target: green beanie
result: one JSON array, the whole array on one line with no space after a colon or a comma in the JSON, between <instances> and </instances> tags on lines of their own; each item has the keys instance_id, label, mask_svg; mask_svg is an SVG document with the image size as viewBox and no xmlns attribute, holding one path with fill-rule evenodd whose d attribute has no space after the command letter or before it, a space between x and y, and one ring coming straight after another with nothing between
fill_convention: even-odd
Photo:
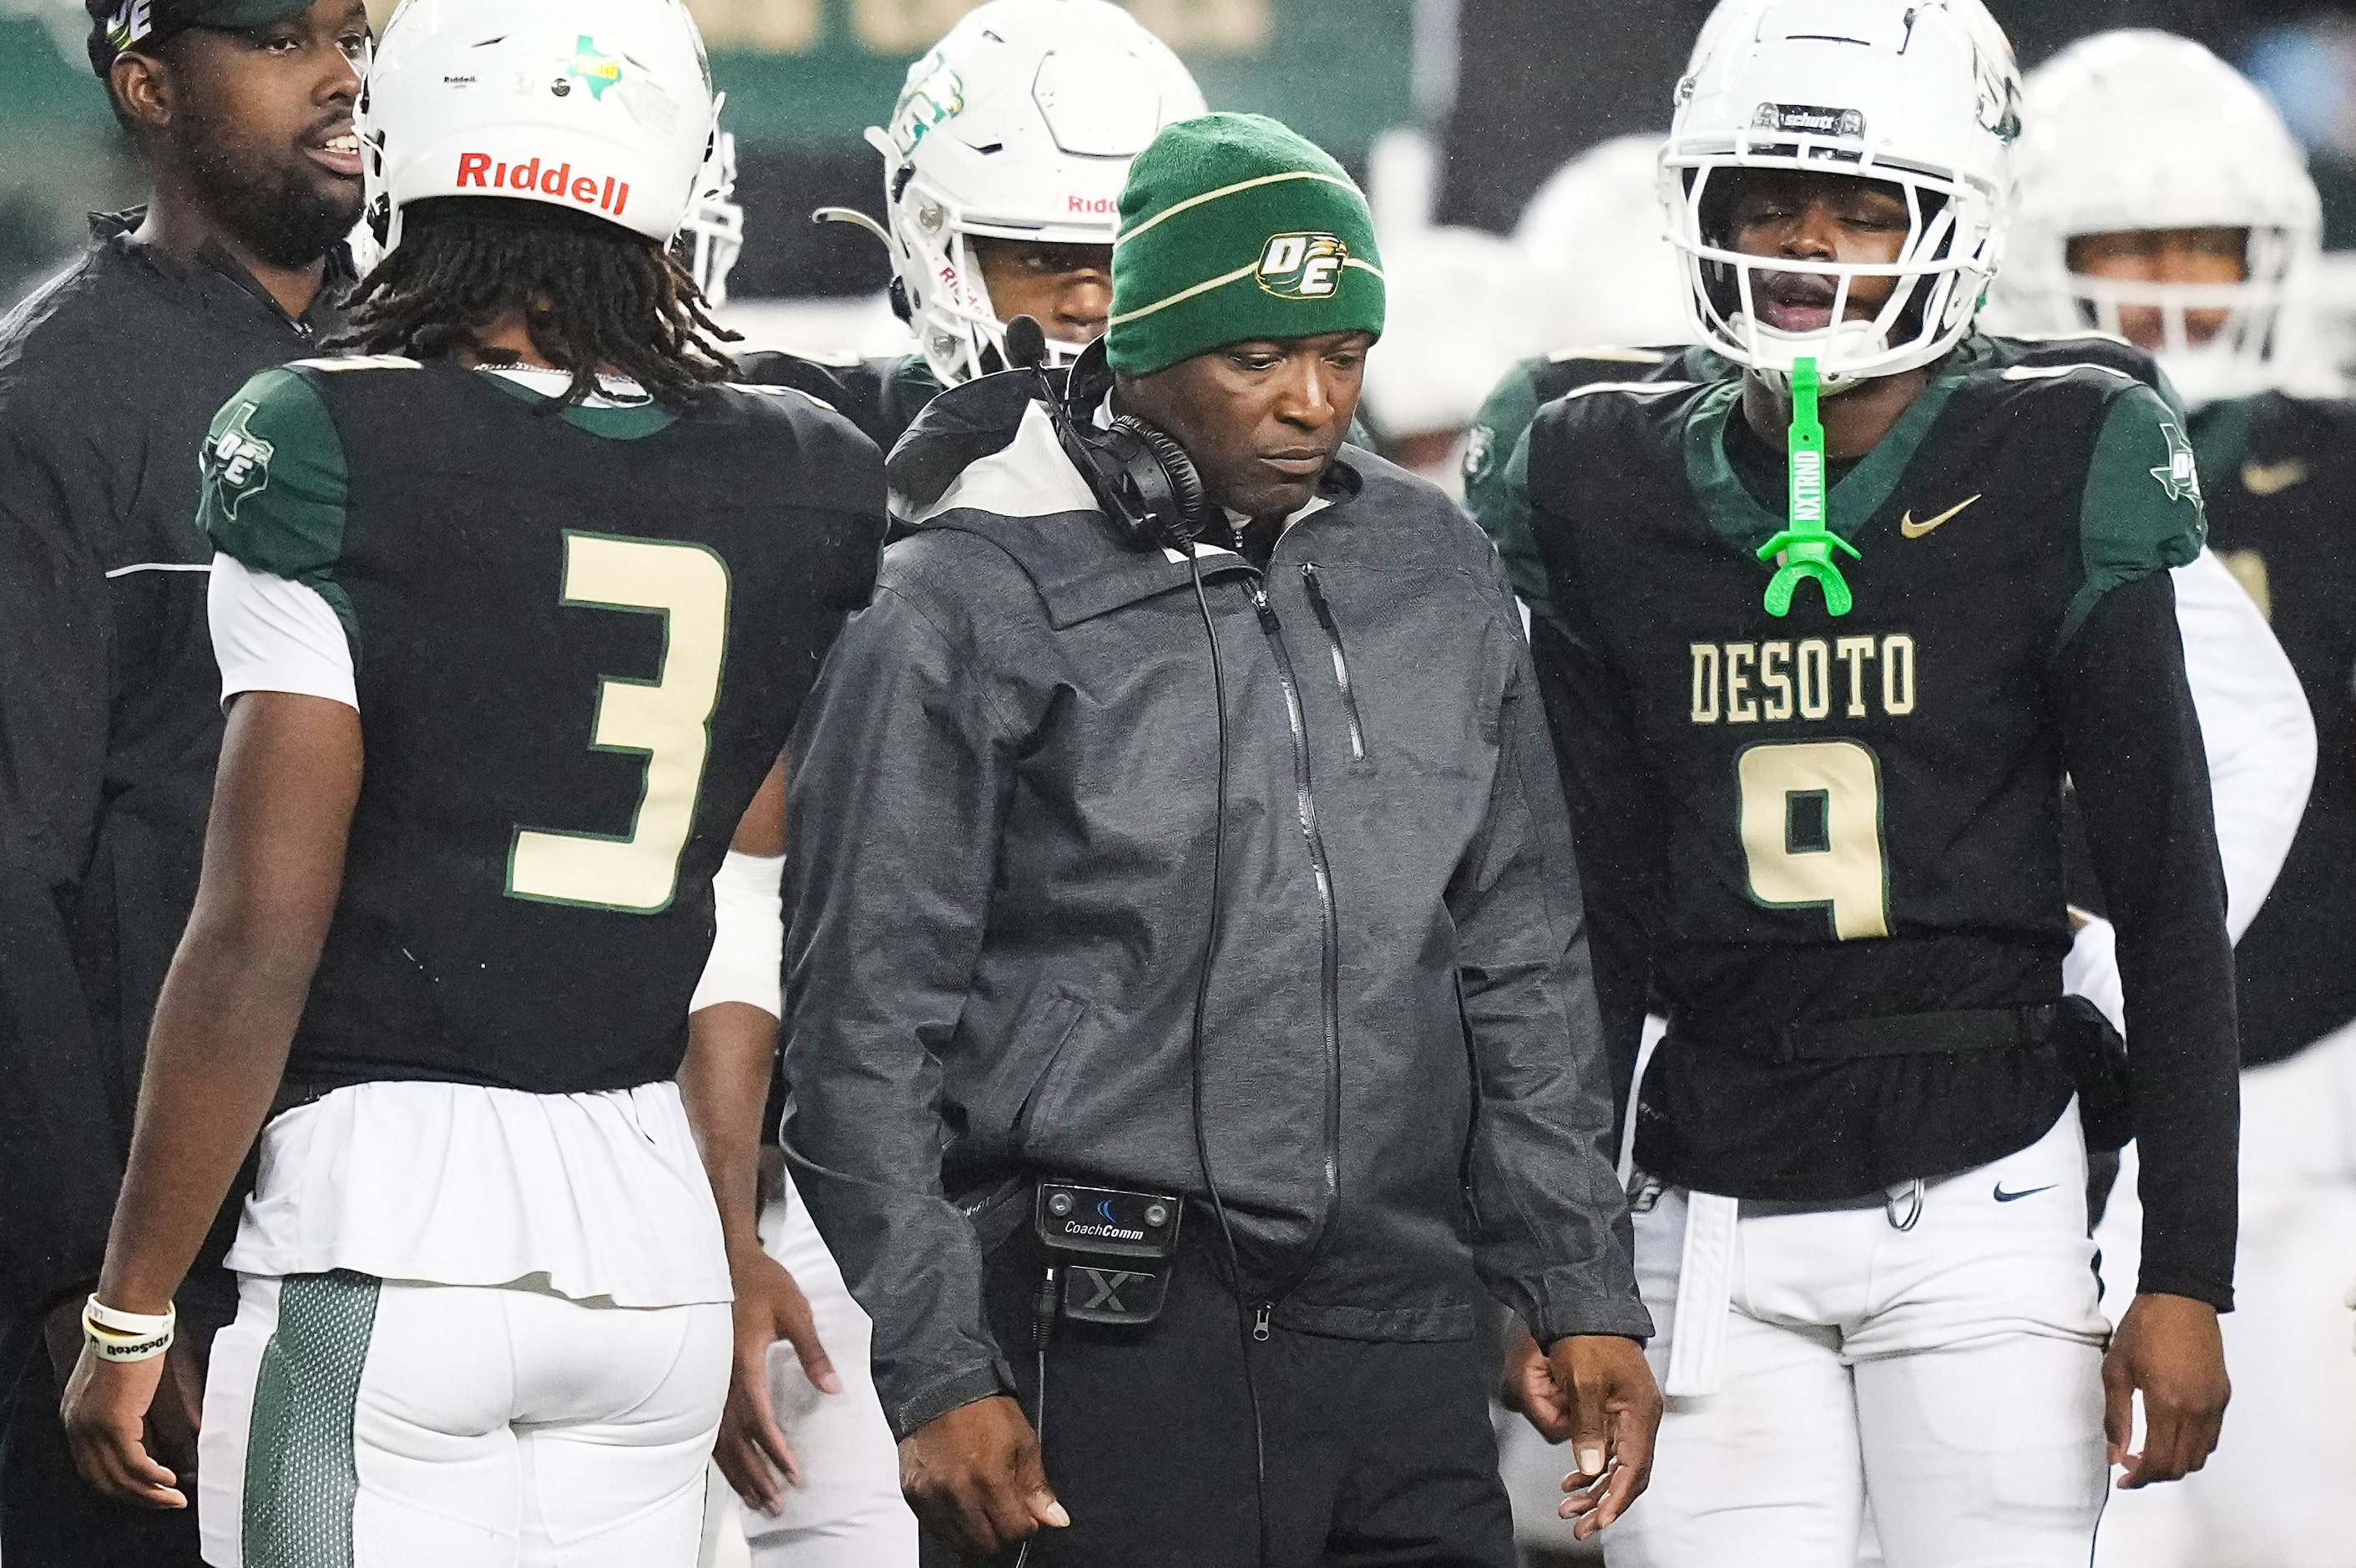
<instances>
[{"instance_id":1,"label":"green beanie","mask_svg":"<svg viewBox=\"0 0 2356 1568\"><path fill-rule=\"evenodd\" d=\"M1121 375L1142 377L1227 344L1256 338L1282 339L1355 330L1380 335L1386 320L1387 290L1368 203L1341 166L1328 155L1272 118L1221 113L1171 124L1135 159L1120 200L1108 352L1110 367Z\"/></svg>"}]
</instances>

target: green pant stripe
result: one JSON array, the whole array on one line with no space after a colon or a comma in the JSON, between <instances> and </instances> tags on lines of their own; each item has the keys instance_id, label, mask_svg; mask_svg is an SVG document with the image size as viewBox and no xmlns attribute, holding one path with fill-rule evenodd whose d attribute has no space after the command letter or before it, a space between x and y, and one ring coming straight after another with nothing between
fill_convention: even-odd
<instances>
[{"instance_id":1,"label":"green pant stripe","mask_svg":"<svg viewBox=\"0 0 2356 1568\"><path fill-rule=\"evenodd\" d=\"M332 1273L288 1277L281 1284L277 1326L261 1359L252 1408L244 1481L241 1552L245 1568L350 1568L354 1562L354 1513L358 1490L354 1435L356 1402L369 1347L381 1281L339 1270Z\"/></svg>"}]
</instances>

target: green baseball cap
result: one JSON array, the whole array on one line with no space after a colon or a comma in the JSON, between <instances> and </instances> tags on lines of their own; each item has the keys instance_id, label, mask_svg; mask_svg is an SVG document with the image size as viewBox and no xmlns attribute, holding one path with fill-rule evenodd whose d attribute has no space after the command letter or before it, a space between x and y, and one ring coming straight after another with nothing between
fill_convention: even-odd
<instances>
[{"instance_id":1,"label":"green baseball cap","mask_svg":"<svg viewBox=\"0 0 2356 1568\"><path fill-rule=\"evenodd\" d=\"M117 58L134 49L155 47L193 27L243 28L281 21L306 11L314 0L84 0L93 26L87 48L92 67L101 78L108 77Z\"/></svg>"}]
</instances>

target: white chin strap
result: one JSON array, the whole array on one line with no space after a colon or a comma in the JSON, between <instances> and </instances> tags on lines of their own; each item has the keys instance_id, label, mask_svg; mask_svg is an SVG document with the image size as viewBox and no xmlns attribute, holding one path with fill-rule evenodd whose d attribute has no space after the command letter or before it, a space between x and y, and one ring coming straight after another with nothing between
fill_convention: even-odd
<instances>
[{"instance_id":1,"label":"white chin strap","mask_svg":"<svg viewBox=\"0 0 2356 1568\"><path fill-rule=\"evenodd\" d=\"M1729 324L1751 352L1752 371L1774 384L1787 385L1799 359L1815 358L1822 368L1821 393L1829 397L1851 391L1871 378L1842 372L1840 365L1868 361L1889 352L1889 336L1869 320L1848 319L1817 331L1796 333L1783 331L1740 312L1731 317Z\"/></svg>"}]
</instances>

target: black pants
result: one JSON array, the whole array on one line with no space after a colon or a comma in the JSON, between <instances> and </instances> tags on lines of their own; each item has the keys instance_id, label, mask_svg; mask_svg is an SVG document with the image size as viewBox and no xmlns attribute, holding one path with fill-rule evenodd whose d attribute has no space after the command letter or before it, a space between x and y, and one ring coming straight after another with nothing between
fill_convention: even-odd
<instances>
[{"instance_id":1,"label":"black pants","mask_svg":"<svg viewBox=\"0 0 2356 1568\"><path fill-rule=\"evenodd\" d=\"M1027 1561L1034 1568L1509 1568L1515 1560L1509 1507L1499 1477L1480 1353L1474 1342L1374 1343L1273 1330L1269 1340L1247 1344L1237 1305L1218 1281L1192 1213L1190 1237L1161 1319L1143 1330L1117 1331L1058 1321L1048 1354L1043 1444L1046 1475L1074 1525L1040 1533ZM1026 1232L993 1254L987 1288L991 1326L1015 1367L1024 1408L1037 1419L1040 1404L1032 1322L1044 1256ZM1267 1448L1263 1498L1255 1463L1253 1417L1243 1374L1249 1353ZM929 1538L923 1557L927 1568L961 1561Z\"/></svg>"},{"instance_id":2,"label":"black pants","mask_svg":"<svg viewBox=\"0 0 2356 1568\"><path fill-rule=\"evenodd\" d=\"M106 1499L84 1482L73 1464L59 1416L59 1391L38 1317L25 1317L0 1327L0 1561L8 1568L201 1568L194 1506L185 1510L157 1511Z\"/></svg>"}]
</instances>

